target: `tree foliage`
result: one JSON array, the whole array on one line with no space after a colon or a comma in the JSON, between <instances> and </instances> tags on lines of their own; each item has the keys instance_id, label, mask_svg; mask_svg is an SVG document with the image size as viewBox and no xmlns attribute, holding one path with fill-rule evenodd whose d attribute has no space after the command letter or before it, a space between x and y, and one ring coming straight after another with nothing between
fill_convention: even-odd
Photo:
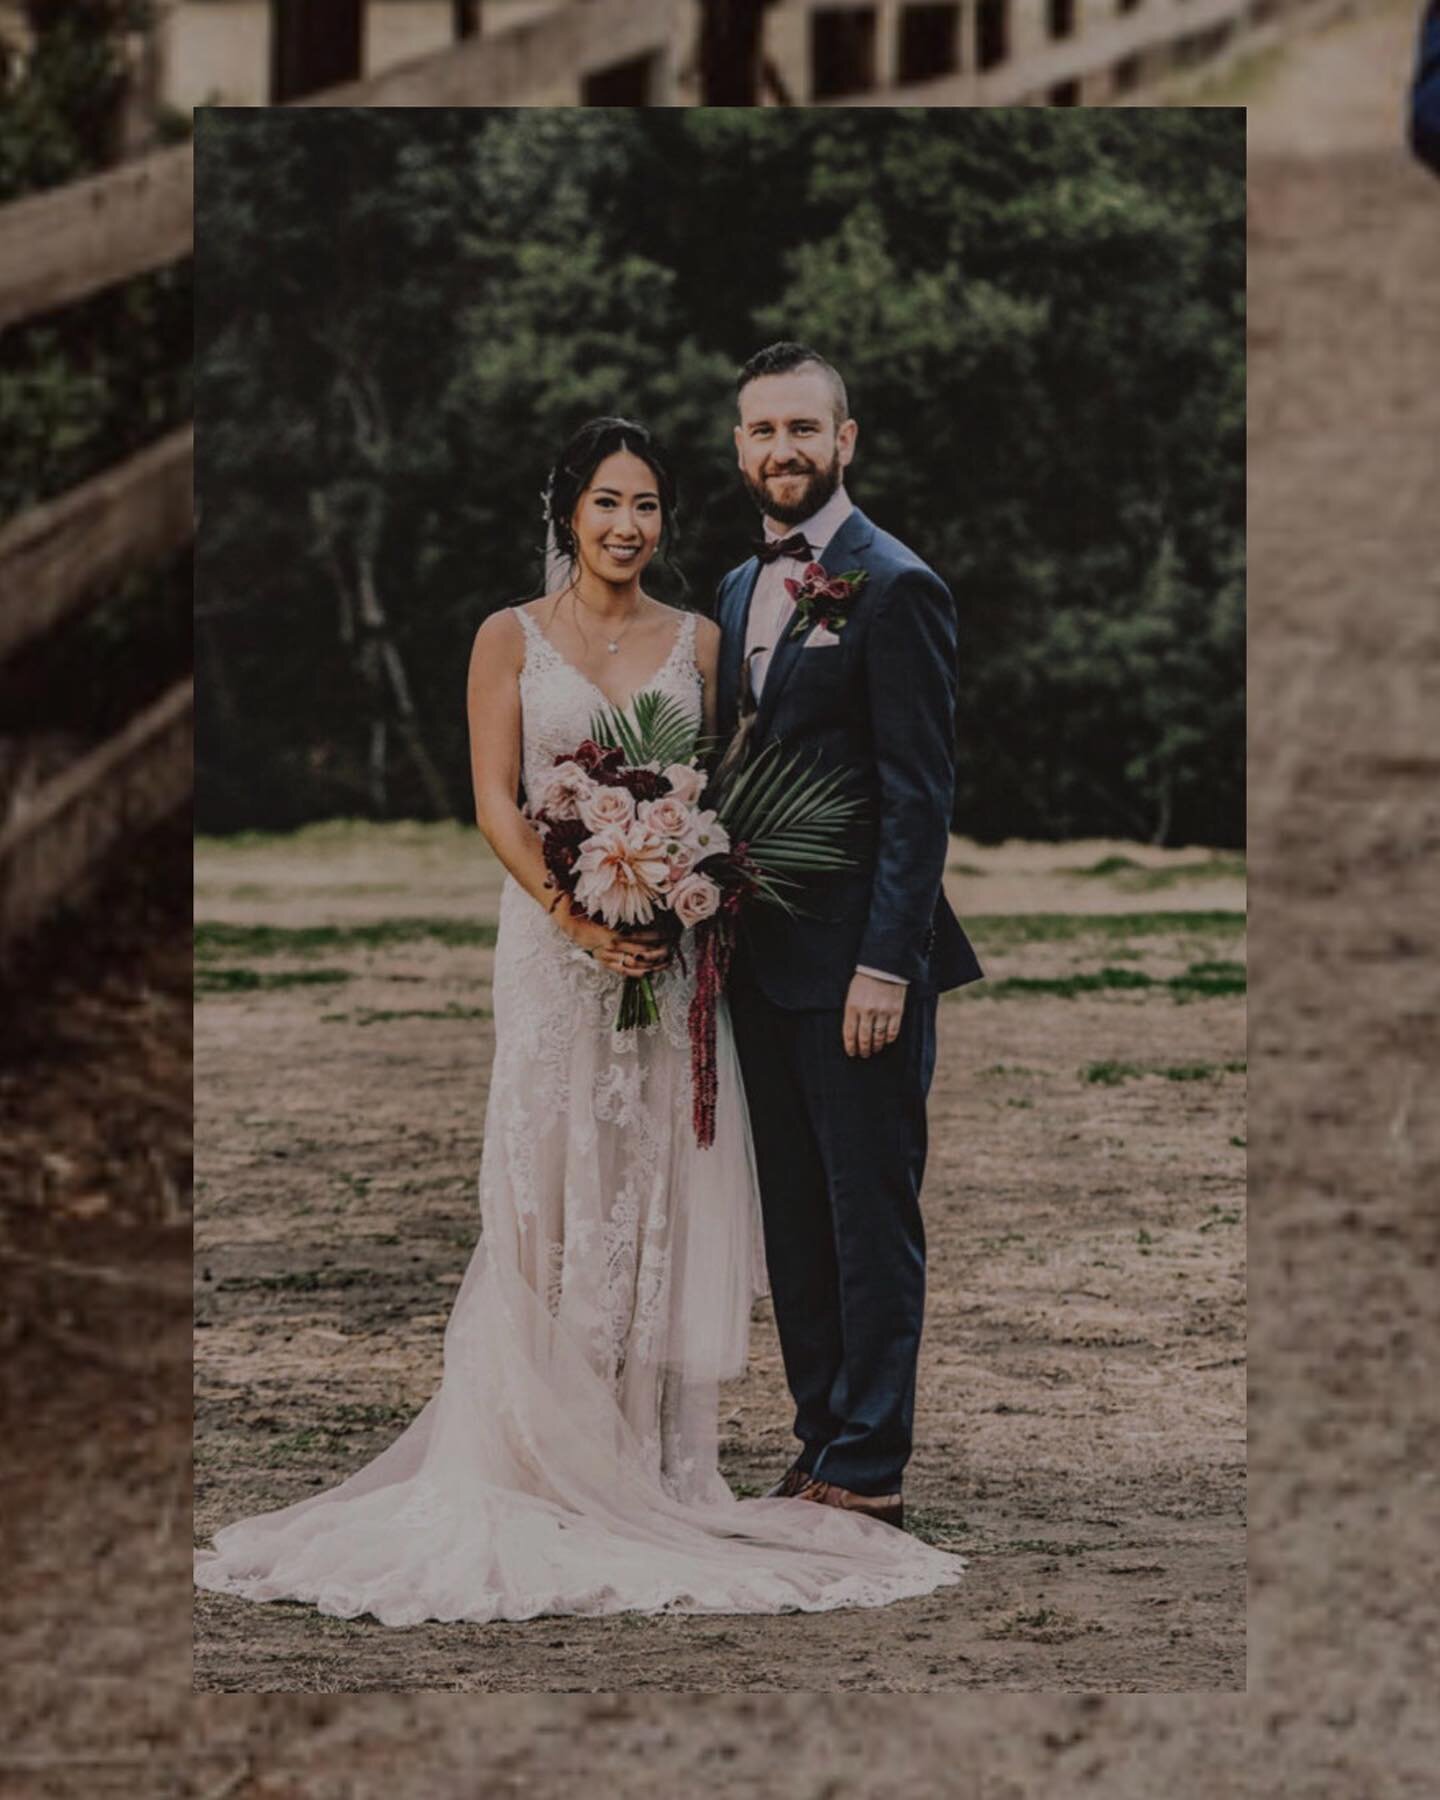
<instances>
[{"instance_id":1,"label":"tree foliage","mask_svg":"<svg viewBox=\"0 0 1440 1800\"><path fill-rule=\"evenodd\" d=\"M352 603L366 558L390 643L414 693L418 726L458 814L469 811L462 683L471 635L483 615L539 588L540 483L559 443L590 413L621 411L644 419L672 449L683 495L681 567L658 572L659 591L704 608L756 525L733 468L733 371L755 347L780 335L812 341L846 376L861 436L850 483L857 501L943 573L961 605L962 685L956 827L984 837L1105 833L1233 845L1243 836L1244 124L1227 110L517 110L488 112L209 112L200 131L198 343L203 651L200 811L210 828L287 824L332 811L374 809L375 714L395 703L362 669ZM427 810L428 793L393 751L384 809Z\"/></svg>"}]
</instances>

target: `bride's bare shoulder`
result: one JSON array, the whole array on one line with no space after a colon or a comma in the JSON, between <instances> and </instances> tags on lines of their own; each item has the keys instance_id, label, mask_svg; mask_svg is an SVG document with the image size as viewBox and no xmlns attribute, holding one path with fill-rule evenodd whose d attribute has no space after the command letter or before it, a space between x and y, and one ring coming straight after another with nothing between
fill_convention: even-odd
<instances>
[{"instance_id":1,"label":"bride's bare shoulder","mask_svg":"<svg viewBox=\"0 0 1440 1800\"><path fill-rule=\"evenodd\" d=\"M524 602L498 608L487 615L477 629L472 647L472 664L518 672L523 661L524 645L524 630L518 614L524 609Z\"/></svg>"},{"instance_id":2,"label":"bride's bare shoulder","mask_svg":"<svg viewBox=\"0 0 1440 1800\"><path fill-rule=\"evenodd\" d=\"M696 612L695 617L695 627L697 647L708 649L718 648L722 635L719 625L705 614Z\"/></svg>"}]
</instances>

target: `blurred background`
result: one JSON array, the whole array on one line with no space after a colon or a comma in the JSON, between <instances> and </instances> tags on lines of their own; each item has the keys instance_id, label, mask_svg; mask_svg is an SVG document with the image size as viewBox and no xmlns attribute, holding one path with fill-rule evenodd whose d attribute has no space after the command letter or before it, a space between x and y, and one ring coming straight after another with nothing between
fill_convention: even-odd
<instances>
[{"instance_id":1,"label":"blurred background","mask_svg":"<svg viewBox=\"0 0 1440 1800\"><path fill-rule=\"evenodd\" d=\"M189 117L152 107L136 74L154 17L138 0L33 0L0 8L0 1020L0 1217L6 1239L82 1221L93 1234L121 1221L187 1225L191 1181L189 849L193 762L191 581L191 329ZM22 1285L40 1318L52 1309L32 1270ZM84 1290L57 1276L67 1307Z\"/></svg>"},{"instance_id":2,"label":"blurred background","mask_svg":"<svg viewBox=\"0 0 1440 1800\"><path fill-rule=\"evenodd\" d=\"M185 174L166 147L188 136L189 118L148 108L129 75L129 56L150 13L130 0L34 0L0 9L0 590L0 847L17 813L87 749L117 732L188 673L191 649L187 439L172 436L189 422L191 402L191 287L188 242L163 243ZM0 944L35 908L15 904L12 859L0 848ZM49 841L78 878L84 860L52 833ZM80 834L105 844L113 833L97 814ZM152 181L128 169L166 171Z\"/></svg>"},{"instance_id":3,"label":"blurred background","mask_svg":"<svg viewBox=\"0 0 1440 1800\"><path fill-rule=\"evenodd\" d=\"M153 0L154 29L136 62L137 82L155 103L186 110L198 104L277 105L345 84L383 82L373 103L625 105L886 103L901 97L935 105L1127 104L1201 78L1284 40L1290 32L1348 12L1353 0Z\"/></svg>"},{"instance_id":4,"label":"blurred background","mask_svg":"<svg viewBox=\"0 0 1440 1800\"><path fill-rule=\"evenodd\" d=\"M540 589L540 487L558 446L591 413L622 411L644 420L673 452L683 501L678 566L656 579L667 598L705 610L756 526L733 467L734 370L755 347L781 336L812 342L845 374L861 437L849 484L858 503L940 570L960 601L962 686L955 830L973 837L1106 837L1235 847L1243 841L1244 115L1238 110L515 111L204 112L197 145L198 660L197 824L205 832L285 828L339 813L377 818L470 816L463 683L471 637L486 613Z\"/></svg>"}]
</instances>

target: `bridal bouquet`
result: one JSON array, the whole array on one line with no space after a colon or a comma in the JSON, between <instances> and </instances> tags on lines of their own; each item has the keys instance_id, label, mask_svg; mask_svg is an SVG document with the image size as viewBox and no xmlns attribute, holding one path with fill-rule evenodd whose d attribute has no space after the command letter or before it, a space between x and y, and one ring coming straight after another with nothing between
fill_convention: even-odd
<instances>
[{"instance_id":1,"label":"bridal bouquet","mask_svg":"<svg viewBox=\"0 0 1440 1800\"><path fill-rule=\"evenodd\" d=\"M646 691L635 698L630 716L612 709L595 714L586 740L556 758L528 802L527 814L540 833L549 884L568 894L572 910L618 929L658 926L678 943L685 931L693 930L697 980L689 1016L696 1139L703 1147L713 1142L717 1076L715 1042L717 1001L728 974L740 909L752 900L799 911L783 890L797 888L803 877L848 866L840 844L859 803L841 792L843 771L817 778L772 744L746 766L727 756L712 771L717 745L700 739L687 713L668 696ZM624 977L616 1025L619 1030L652 1024L659 1018L651 977Z\"/></svg>"}]
</instances>

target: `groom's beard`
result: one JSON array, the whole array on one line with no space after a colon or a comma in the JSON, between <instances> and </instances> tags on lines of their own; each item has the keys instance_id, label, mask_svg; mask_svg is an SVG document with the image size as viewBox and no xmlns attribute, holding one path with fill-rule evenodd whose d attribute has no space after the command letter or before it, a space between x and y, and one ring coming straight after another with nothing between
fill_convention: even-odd
<instances>
[{"instance_id":1,"label":"groom's beard","mask_svg":"<svg viewBox=\"0 0 1440 1800\"><path fill-rule=\"evenodd\" d=\"M757 481L743 471L746 488L762 513L780 524L796 525L813 516L837 490L842 477L842 466L837 452L829 466L821 469L798 462L784 471L806 477L798 499L783 505L774 495L773 484L763 477ZM781 471L770 470L772 475Z\"/></svg>"}]
</instances>

